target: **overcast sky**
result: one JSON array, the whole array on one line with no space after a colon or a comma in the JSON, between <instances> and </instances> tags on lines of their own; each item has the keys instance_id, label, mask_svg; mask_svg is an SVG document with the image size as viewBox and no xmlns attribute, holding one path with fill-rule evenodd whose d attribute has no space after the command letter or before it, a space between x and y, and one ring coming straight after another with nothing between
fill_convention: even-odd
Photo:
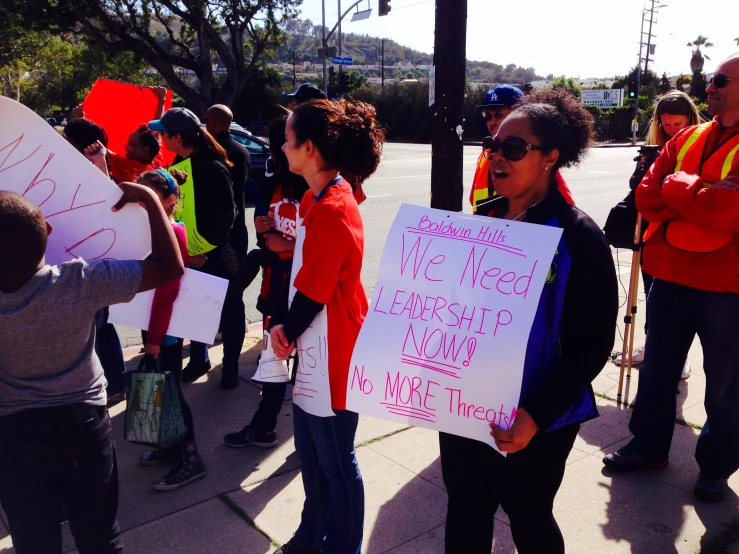
<instances>
[{"instance_id":1,"label":"overcast sky","mask_svg":"<svg viewBox=\"0 0 739 554\"><path fill-rule=\"evenodd\" d=\"M550 73L583 78L622 75L636 64L641 15L645 0L618 0L586 2L582 0L516 0L505 2L498 0L468 0L467 59L532 67L543 77ZM690 72L691 49L685 45L701 33L716 45L704 51L712 60L706 62L705 71L712 72L721 60L739 49L734 39L739 37L739 3L735 0L707 0L700 2L681 0L664 0L666 7L660 9L653 28L656 53L649 66L660 74L676 75ZM392 12L386 17L377 17L378 0L369 0L373 11L370 19L352 23L346 18L343 24L343 31L388 38L422 52L433 53L435 0L391 0ZM304 0L302 7L303 17L321 24L321 0ZM338 0L326 0L327 27L331 28L337 22ZM346 10L355 0L342 0L342 9ZM359 5L366 10L367 0Z\"/></svg>"}]
</instances>

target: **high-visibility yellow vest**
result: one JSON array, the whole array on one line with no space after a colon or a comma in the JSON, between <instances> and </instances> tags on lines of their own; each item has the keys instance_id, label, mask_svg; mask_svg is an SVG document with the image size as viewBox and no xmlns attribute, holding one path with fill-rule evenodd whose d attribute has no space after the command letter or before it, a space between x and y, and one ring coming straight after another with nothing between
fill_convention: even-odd
<instances>
[{"instance_id":1,"label":"high-visibility yellow vest","mask_svg":"<svg viewBox=\"0 0 739 554\"><path fill-rule=\"evenodd\" d=\"M714 122L709 122L697 126L690 132L681 137L676 145L677 161L674 173L681 171L695 175L699 174L702 180L702 186L708 188L726 178L732 170L739 165L739 135L734 135L703 161L707 141ZM690 221L682 219L666 223L664 231L666 242L673 247L692 252L712 252L724 247L733 239L733 231L709 228ZM643 237L646 242L660 226L660 223L651 223Z\"/></svg>"}]
</instances>

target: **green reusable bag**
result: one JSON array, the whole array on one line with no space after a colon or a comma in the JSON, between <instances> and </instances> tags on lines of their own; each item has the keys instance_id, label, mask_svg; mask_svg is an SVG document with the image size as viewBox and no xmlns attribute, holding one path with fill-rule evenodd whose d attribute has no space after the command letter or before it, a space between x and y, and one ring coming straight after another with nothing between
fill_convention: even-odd
<instances>
[{"instance_id":1,"label":"green reusable bag","mask_svg":"<svg viewBox=\"0 0 739 554\"><path fill-rule=\"evenodd\" d=\"M141 361L137 371L126 373L126 382L125 387L127 400L124 430L124 437L126 441L158 448L166 448L175 444L183 438L188 430L183 417L174 374L161 371L159 361L147 355Z\"/></svg>"}]
</instances>

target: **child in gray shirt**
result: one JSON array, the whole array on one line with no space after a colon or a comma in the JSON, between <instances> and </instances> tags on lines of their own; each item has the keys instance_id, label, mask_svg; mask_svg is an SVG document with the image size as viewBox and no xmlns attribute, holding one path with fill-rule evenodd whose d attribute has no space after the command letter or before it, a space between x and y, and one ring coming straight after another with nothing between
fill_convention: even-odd
<instances>
[{"instance_id":1,"label":"child in gray shirt","mask_svg":"<svg viewBox=\"0 0 739 554\"><path fill-rule=\"evenodd\" d=\"M131 300L136 293L158 287L182 275L184 268L174 234L157 197L145 187L123 183L123 195L114 210L130 202L141 203L148 211L152 237L152 255L145 261L85 261L79 258L54 267L45 264L46 239L51 230L38 206L16 194L0 190L0 446L0 503L7 515L11 537L17 553L62 553L60 511L64 503L79 553L122 553L117 517L118 481L112 434L106 406L106 381L94 349L95 334L94 313L102 307Z\"/></svg>"}]
</instances>

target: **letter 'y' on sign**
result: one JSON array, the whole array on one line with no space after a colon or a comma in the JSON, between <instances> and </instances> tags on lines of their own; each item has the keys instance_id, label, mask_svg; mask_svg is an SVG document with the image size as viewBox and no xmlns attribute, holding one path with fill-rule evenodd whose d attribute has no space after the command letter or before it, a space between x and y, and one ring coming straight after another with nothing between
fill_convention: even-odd
<instances>
[{"instance_id":1,"label":"letter 'y' on sign","mask_svg":"<svg viewBox=\"0 0 739 554\"><path fill-rule=\"evenodd\" d=\"M472 438L494 446L489 427L490 422L507 429L513 422L518 405L528 338L549 268L562 233L562 229L444 211L404 204L400 209L387 238L370 308L354 349L347 387L347 410Z\"/></svg>"},{"instance_id":2,"label":"letter 'y' on sign","mask_svg":"<svg viewBox=\"0 0 739 554\"><path fill-rule=\"evenodd\" d=\"M144 259L152 249L147 215L140 206L130 205L115 213L110 210L122 195L121 190L47 123L28 108L8 98L0 96L0 189L16 192L40 206L53 231L48 240L46 255L47 263L54 265L79 257L89 260L106 259Z\"/></svg>"}]
</instances>

